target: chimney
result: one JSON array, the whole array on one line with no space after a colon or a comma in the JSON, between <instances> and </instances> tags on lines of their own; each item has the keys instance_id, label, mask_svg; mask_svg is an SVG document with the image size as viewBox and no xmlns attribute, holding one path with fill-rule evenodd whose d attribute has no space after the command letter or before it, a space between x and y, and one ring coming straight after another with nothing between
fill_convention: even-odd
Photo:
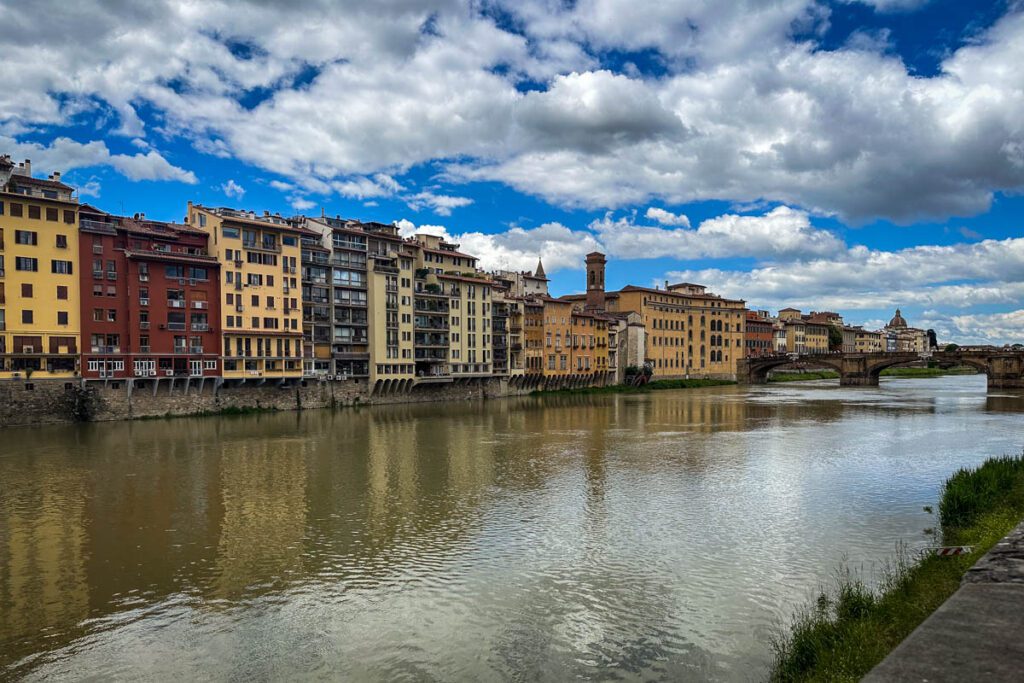
<instances>
[{"instance_id":1,"label":"chimney","mask_svg":"<svg viewBox=\"0 0 1024 683\"><path fill-rule=\"evenodd\" d=\"M669 281L667 280L664 281L664 286L667 291L669 288Z\"/></svg>"},{"instance_id":2,"label":"chimney","mask_svg":"<svg viewBox=\"0 0 1024 683\"><path fill-rule=\"evenodd\" d=\"M603 253L593 252L586 256L587 288L585 310L603 311L605 307L605 269L606 259Z\"/></svg>"},{"instance_id":3,"label":"chimney","mask_svg":"<svg viewBox=\"0 0 1024 683\"><path fill-rule=\"evenodd\" d=\"M33 176L32 175L31 168L31 162L28 158L24 162L25 175L29 177Z\"/></svg>"}]
</instances>

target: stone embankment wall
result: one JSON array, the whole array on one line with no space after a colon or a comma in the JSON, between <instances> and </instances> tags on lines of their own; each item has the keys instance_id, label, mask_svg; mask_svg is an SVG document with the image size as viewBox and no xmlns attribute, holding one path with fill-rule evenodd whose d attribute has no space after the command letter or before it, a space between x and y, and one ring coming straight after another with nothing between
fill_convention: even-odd
<instances>
[{"instance_id":1,"label":"stone embankment wall","mask_svg":"<svg viewBox=\"0 0 1024 683\"><path fill-rule=\"evenodd\" d=\"M184 380L151 382L138 386L124 380L106 383L43 379L36 381L12 380L0 381L0 427L39 424L53 424L77 421L100 421L188 415L238 410L296 410L328 408L355 405L484 399L529 393L526 389L511 389L505 379L496 379L418 386L409 391L372 396L366 382L348 381L310 381L284 386L247 384L236 387L230 383L218 384L211 380L186 384Z\"/></svg>"}]
</instances>

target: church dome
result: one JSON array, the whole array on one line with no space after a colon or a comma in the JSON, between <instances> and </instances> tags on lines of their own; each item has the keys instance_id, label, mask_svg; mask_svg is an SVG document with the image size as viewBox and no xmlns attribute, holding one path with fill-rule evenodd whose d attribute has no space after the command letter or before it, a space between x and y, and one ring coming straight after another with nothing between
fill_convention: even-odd
<instances>
[{"instance_id":1,"label":"church dome","mask_svg":"<svg viewBox=\"0 0 1024 683\"><path fill-rule=\"evenodd\" d=\"M902 317L900 309L897 309L893 318L889 322L887 326L889 328L904 328L908 327L906 320Z\"/></svg>"}]
</instances>

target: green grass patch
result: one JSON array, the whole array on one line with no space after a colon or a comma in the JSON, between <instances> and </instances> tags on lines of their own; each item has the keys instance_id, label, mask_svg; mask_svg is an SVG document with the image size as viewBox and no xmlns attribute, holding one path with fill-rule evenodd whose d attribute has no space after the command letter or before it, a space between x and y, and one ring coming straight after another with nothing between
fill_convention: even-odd
<instances>
[{"instance_id":1,"label":"green grass patch","mask_svg":"<svg viewBox=\"0 0 1024 683\"><path fill-rule=\"evenodd\" d=\"M780 372L771 374L768 381L772 383L792 382L829 379L839 379L839 372L828 370L816 371L797 373L792 373Z\"/></svg>"},{"instance_id":2,"label":"green grass patch","mask_svg":"<svg viewBox=\"0 0 1024 683\"><path fill-rule=\"evenodd\" d=\"M837 573L831 586L822 591L814 603L796 612L791 628L773 638L774 663L770 678L774 681L856 681L862 678L923 621L958 589L964 573L986 552L1018 524L1024 515L1024 457L1005 457L990 459L976 469L962 469L947 480L940 495L939 510L940 529L931 532L944 545L974 545L974 553L957 557L913 556L901 546L895 560L885 567L876 588L869 587L860 577L845 569Z\"/></svg>"},{"instance_id":3,"label":"green grass patch","mask_svg":"<svg viewBox=\"0 0 1024 683\"><path fill-rule=\"evenodd\" d=\"M614 385L598 387L571 388L552 390L536 390L530 395L598 394L637 393L643 393L651 391L677 389L686 389L732 385L737 383L731 380L705 379L671 379L669 380L656 380L640 386Z\"/></svg>"}]
</instances>

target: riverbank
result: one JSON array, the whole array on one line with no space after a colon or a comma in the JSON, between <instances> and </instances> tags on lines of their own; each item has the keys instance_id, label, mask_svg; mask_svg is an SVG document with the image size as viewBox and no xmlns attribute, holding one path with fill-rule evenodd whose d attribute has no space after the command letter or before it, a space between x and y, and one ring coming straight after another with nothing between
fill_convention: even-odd
<instances>
[{"instance_id":1,"label":"riverbank","mask_svg":"<svg viewBox=\"0 0 1024 683\"><path fill-rule=\"evenodd\" d=\"M670 380L656 380L639 386L623 385L612 385L600 387L569 388L554 390L538 390L530 393L537 396L550 395L640 393L662 390L679 389L688 389L734 385L738 382L731 380L705 379L674 379Z\"/></svg>"},{"instance_id":2,"label":"riverbank","mask_svg":"<svg viewBox=\"0 0 1024 683\"><path fill-rule=\"evenodd\" d=\"M821 593L814 603L796 614L792 628L772 642L775 658L771 678L775 681L859 681L958 589L965 572L1024 518L1024 456L992 458L974 470L961 469L944 483L938 507L939 528L933 531L936 545L973 545L972 553L953 557L925 556L916 560L903 549L885 571L877 589L870 588L861 578L847 571L839 572L831 589Z\"/></svg>"},{"instance_id":3,"label":"riverbank","mask_svg":"<svg viewBox=\"0 0 1024 683\"><path fill-rule=\"evenodd\" d=\"M898 367L882 370L880 376L887 377L910 378L931 378L952 375L966 375L977 374L977 370L969 367L940 368ZM828 370L823 371L798 372L788 372L773 373L767 380L771 383L775 383L832 379L839 379L839 373Z\"/></svg>"}]
</instances>

